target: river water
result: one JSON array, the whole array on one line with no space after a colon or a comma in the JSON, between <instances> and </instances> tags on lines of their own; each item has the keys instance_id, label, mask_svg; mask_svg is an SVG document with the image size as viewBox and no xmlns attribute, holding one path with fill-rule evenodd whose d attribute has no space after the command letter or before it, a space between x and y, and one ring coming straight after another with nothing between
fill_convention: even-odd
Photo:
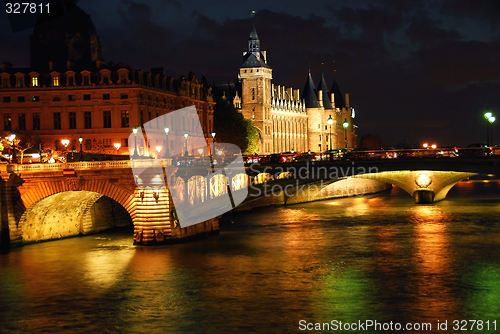
<instances>
[{"instance_id":1,"label":"river water","mask_svg":"<svg viewBox=\"0 0 500 334\"><path fill-rule=\"evenodd\" d=\"M131 231L120 231L24 246L0 257L0 333L266 333L333 332L333 324L349 324L350 333L370 333L374 328L353 327L377 321L385 333L435 333L439 332L490 333L500 332L500 181L466 181L455 186L445 200L433 205L414 205L410 196L398 188L376 195L331 200L278 208L265 208L230 215L222 221L220 235L181 244L158 247L133 246ZM422 330L395 330L396 324L414 326ZM323 330L309 331L302 329L313 328L319 323ZM423 330L424 322L431 325L431 330ZM469 320L482 320L478 324Z\"/></svg>"}]
</instances>

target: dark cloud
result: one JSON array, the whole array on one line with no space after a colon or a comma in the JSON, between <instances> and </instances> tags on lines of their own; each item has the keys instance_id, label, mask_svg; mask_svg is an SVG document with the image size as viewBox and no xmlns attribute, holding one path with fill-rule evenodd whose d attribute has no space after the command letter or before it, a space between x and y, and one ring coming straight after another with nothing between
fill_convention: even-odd
<instances>
[{"instance_id":1,"label":"dark cloud","mask_svg":"<svg viewBox=\"0 0 500 334\"><path fill-rule=\"evenodd\" d=\"M496 0L481 0L477 1L463 0L445 0L441 8L441 13L445 14L450 13L459 18L470 18L490 22L492 30L496 30L500 19L500 1Z\"/></svg>"},{"instance_id":2,"label":"dark cloud","mask_svg":"<svg viewBox=\"0 0 500 334\"><path fill-rule=\"evenodd\" d=\"M316 84L323 71L329 87L332 83L334 67L342 93L349 93L351 102L357 111L356 123L359 127L359 134L379 133L388 144L406 141L410 143L432 140L447 146L464 145L485 140L485 127L482 111L489 107L500 116L500 41L495 33L500 15L498 1L441 0L437 1L384 0L340 2L322 1L308 3L291 1L284 3L253 2L236 5L232 2L199 3L195 1L148 1L114 0L103 2L88 0L94 6L91 10L97 30L102 39L104 58L139 68L164 67L168 74L177 76L193 71L199 76L203 73L212 81L236 79L252 24L248 14L254 8L257 12L255 23L263 49L267 51L269 64L273 69L273 83L303 89L309 65ZM5 59L29 59L28 35L11 35L0 29L0 56Z\"/></svg>"}]
</instances>

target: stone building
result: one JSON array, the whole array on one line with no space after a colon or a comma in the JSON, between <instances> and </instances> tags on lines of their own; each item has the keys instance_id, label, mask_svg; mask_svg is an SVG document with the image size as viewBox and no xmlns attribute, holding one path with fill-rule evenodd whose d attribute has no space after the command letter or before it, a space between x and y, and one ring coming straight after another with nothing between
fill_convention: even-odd
<instances>
[{"instance_id":1,"label":"stone building","mask_svg":"<svg viewBox=\"0 0 500 334\"><path fill-rule=\"evenodd\" d=\"M248 51L243 54L244 61L239 71L239 79L241 83L240 93L236 92L233 103L241 112L246 119L251 119L261 133L260 154L287 152L293 150L302 152L310 150L316 152L334 148L356 147L356 126L352 123L355 116L354 109L350 106L348 93L343 97L335 80L330 91L322 75L317 89L309 72L302 95L298 89L272 84L272 70L267 61L267 55L265 51L261 51L260 40L254 26L248 40ZM330 126L327 121L331 117L333 121L330 138ZM346 130L342 125L345 121L349 124Z\"/></svg>"},{"instance_id":2,"label":"stone building","mask_svg":"<svg viewBox=\"0 0 500 334\"><path fill-rule=\"evenodd\" d=\"M83 138L83 151L128 154L128 138L132 129L171 111L192 105L196 106L203 130L208 138L213 129L213 101L210 88L198 80L193 73L179 78L167 77L162 67L148 71L136 70L124 65L104 62L100 55L101 43L90 17L76 6L66 14L54 19L40 16L39 20L46 23L35 26L31 40L31 68L16 68L7 62L3 62L0 73L0 132L30 131L41 136L46 150L57 151L80 149L79 137ZM170 129L170 136L182 136L190 131L193 120L185 120L180 129ZM149 143L149 147L166 146L163 142ZM71 140L67 148L62 147L61 139ZM120 143L119 151L115 147L115 143ZM150 154L142 148L141 154Z\"/></svg>"}]
</instances>

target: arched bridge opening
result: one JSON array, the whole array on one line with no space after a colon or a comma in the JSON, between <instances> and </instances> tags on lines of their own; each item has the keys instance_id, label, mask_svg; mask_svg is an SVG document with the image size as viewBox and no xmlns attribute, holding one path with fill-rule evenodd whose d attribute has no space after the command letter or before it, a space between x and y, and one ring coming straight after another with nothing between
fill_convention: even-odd
<instances>
[{"instance_id":1,"label":"arched bridge opening","mask_svg":"<svg viewBox=\"0 0 500 334\"><path fill-rule=\"evenodd\" d=\"M87 191L67 191L55 194L44 198L36 202L24 211L19 221L18 227L21 231L21 235L23 243L51 240L74 236L82 234L90 234L116 227L132 226L132 219L126 209L116 201L108 197L98 193Z\"/></svg>"}]
</instances>

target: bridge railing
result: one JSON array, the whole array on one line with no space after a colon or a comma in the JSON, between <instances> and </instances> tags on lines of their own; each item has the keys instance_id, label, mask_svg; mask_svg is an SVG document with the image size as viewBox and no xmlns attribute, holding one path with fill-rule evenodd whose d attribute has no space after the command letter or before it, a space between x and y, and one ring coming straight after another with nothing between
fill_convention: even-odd
<instances>
[{"instance_id":1,"label":"bridge railing","mask_svg":"<svg viewBox=\"0 0 500 334\"><path fill-rule=\"evenodd\" d=\"M90 169L124 168L131 168L132 164L130 160L114 160L112 161L89 161L66 163L55 163L33 164L6 164L0 165L0 171L13 173L22 172L32 172L57 171L67 169L81 170ZM152 160L135 160L133 164L139 164L143 163L145 166L149 166ZM171 166L171 159L162 159L162 166L164 167Z\"/></svg>"}]
</instances>

